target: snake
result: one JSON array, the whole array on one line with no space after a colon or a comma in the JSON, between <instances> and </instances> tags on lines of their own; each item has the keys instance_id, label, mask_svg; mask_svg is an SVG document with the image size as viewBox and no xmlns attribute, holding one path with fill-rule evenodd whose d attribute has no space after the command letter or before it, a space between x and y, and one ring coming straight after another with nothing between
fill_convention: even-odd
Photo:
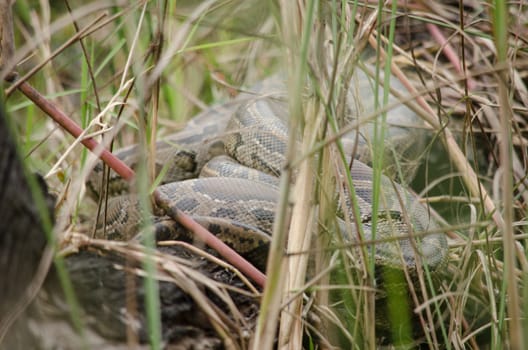
<instances>
[{"instance_id":1,"label":"snake","mask_svg":"<svg viewBox=\"0 0 528 350\"><path fill-rule=\"evenodd\" d=\"M279 198L278 180L284 167L288 135L288 112L287 95L283 78L271 77L227 103L212 107L191 120L184 129L156 143L156 171L164 175L158 190L167 197L171 205L185 212L259 268L265 270L267 254L273 231L273 223ZM350 170L355 195L339 199L350 208L355 203L359 211L359 216L346 213L337 219L340 238L353 245L361 241L375 240L374 256L376 264L413 270L425 264L433 271L441 268L446 261L448 253L447 240L430 210L415 194L389 176L381 175L379 206L373 214L373 169L368 165L373 125L367 124L343 136L344 149L352 149L354 142L358 142ZM108 199L105 221L99 220L95 235L99 238L120 240L141 239L144 218L141 213L137 196L128 192L127 185L111 174L109 186L110 191L118 194ZM418 118L403 105L386 115L389 126L386 159L398 153L398 159L386 161L388 174L392 167L412 173L415 165L412 155L420 138L415 135L421 130L409 128L406 124L417 124ZM373 110L373 83L366 73L358 69L354 76L358 84L348 90L348 114L352 119ZM173 239L192 240L192 235L171 218L161 215L153 215L151 220L157 240ZM138 146L132 146L117 152L118 157L132 165L138 162ZM96 167L95 174L86 186L96 196L101 184L101 167ZM391 77L391 84L401 88L397 80Z\"/></svg>"}]
</instances>

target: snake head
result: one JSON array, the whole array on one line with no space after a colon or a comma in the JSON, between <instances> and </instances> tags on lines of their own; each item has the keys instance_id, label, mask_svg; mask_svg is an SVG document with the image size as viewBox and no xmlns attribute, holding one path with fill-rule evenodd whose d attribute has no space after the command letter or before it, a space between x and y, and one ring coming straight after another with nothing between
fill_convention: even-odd
<instances>
[{"instance_id":1,"label":"snake head","mask_svg":"<svg viewBox=\"0 0 528 350\"><path fill-rule=\"evenodd\" d=\"M421 227L420 222L413 222L412 218L404 216L402 212L391 210L379 211L375 222L372 214L367 215L362 218L362 222L365 235L365 239L374 241L376 246L374 259L381 265L398 268L405 268L412 272L416 272L419 267L426 265L429 270L436 270L444 264L447 253L447 242L444 235L436 233L428 234L425 227ZM431 221L429 229L433 229L437 226Z\"/></svg>"}]
</instances>

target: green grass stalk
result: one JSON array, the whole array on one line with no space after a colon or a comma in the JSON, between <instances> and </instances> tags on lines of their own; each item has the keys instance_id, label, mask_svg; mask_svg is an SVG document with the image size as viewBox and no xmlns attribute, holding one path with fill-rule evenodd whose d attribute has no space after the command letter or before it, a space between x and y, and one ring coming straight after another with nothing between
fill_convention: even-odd
<instances>
[{"instance_id":1,"label":"green grass stalk","mask_svg":"<svg viewBox=\"0 0 528 350\"><path fill-rule=\"evenodd\" d=\"M161 324L159 292L159 286L156 277L157 267L153 256L156 246L152 223L152 203L150 193L148 192L152 179L150 175L150 163L147 159L156 159L148 152L153 128L155 129L155 120L153 121L145 115L148 109L142 107L147 103L146 96L153 87L146 84L145 78L143 78L143 84L134 84L137 88L140 103L138 111L139 115L139 142L141 146L139 167L136 171L136 176L139 205L141 213L143 217L142 228L144 235L143 243L145 247L145 257L142 263L144 269L146 273L144 280L145 296L145 307L147 319L147 325L149 342L151 349L160 349L162 340L161 333L162 329ZM137 27L129 26L124 26L129 33L134 33L130 51L127 61L127 65L133 63L132 57L135 50L141 44L139 34L143 25L147 7L147 2L142 8L139 19L133 24ZM136 62L131 67L135 77L144 77L142 74L143 66ZM128 79L127 74L128 70L125 68L121 80L122 87Z\"/></svg>"},{"instance_id":2,"label":"green grass stalk","mask_svg":"<svg viewBox=\"0 0 528 350\"><path fill-rule=\"evenodd\" d=\"M500 136L499 151L502 186L501 194L504 223L498 228L502 231L505 269L504 282L506 286L506 293L505 298L507 302L509 346L513 349L521 349L525 348L524 338L520 311L522 307L515 270L516 269L515 242L513 227L513 170L512 124L513 118L508 89L509 66L508 61L508 26L506 1L496 0L493 4L492 18L494 39L498 64L502 64L503 69L498 71L496 76L498 85L500 120Z\"/></svg>"}]
</instances>

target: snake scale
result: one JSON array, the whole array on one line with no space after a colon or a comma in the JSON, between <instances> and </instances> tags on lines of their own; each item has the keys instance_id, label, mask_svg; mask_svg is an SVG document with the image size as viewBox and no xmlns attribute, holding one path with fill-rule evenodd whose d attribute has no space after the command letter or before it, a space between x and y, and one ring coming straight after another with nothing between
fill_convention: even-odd
<instances>
[{"instance_id":1,"label":"snake scale","mask_svg":"<svg viewBox=\"0 0 528 350\"><path fill-rule=\"evenodd\" d=\"M264 269L278 197L277 183L284 161L288 135L287 122L287 105L284 84L280 78L275 77L264 81L246 93L242 93L233 101L207 110L190 121L185 129L157 143L157 172L165 172L160 191L167 195L173 205L187 213L261 269ZM447 255L447 240L428 210L415 195L389 178L382 175L376 234L372 235L372 182L373 170L362 161L368 162L372 124L366 124L343 137L344 148L351 150L357 137L359 143L351 171L365 239L377 238L375 257L378 264L400 267L404 264L412 271L417 267L417 257L432 270L439 268L445 262ZM403 105L388 113L387 120L389 126L386 144L386 160L388 173L397 168L412 173L415 167L413 152L420 147L418 134L422 130L406 127L419 122L418 118ZM97 237L124 240L137 238L142 220L135 195L122 194L109 199L105 229L100 225L96 231ZM364 72L358 70L349 90L347 115L350 120L373 110L373 83ZM155 216L153 220L157 239L192 239L186 231L167 217ZM133 166L137 159L137 145L116 152L118 156ZM339 219L345 241L356 242L358 238L355 227L347 228L343 220ZM109 186L112 192L124 192L127 186L112 174ZM87 187L95 194L100 187L100 177L92 176ZM392 87L402 88L395 79L391 79ZM96 167L96 176L102 168ZM397 153L398 159L391 159Z\"/></svg>"}]
</instances>

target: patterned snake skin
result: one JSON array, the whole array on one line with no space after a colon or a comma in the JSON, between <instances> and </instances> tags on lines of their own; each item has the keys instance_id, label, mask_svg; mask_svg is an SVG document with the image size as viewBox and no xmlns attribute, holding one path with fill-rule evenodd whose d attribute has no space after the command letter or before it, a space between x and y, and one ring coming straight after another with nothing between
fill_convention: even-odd
<instances>
[{"instance_id":1,"label":"patterned snake skin","mask_svg":"<svg viewBox=\"0 0 528 350\"><path fill-rule=\"evenodd\" d=\"M157 143L157 171L166 171L160 190L169 197L174 206L188 214L260 268L264 269L273 223L274 213L278 197L277 184L284 161L288 135L287 120L287 105L284 85L280 78L275 77L267 80L228 103L209 109L191 120L184 130ZM375 258L378 264L400 267L404 264L412 271L417 267L417 257L432 270L442 266L447 256L447 243L445 235L439 232L438 224L431 218L428 208L421 203L416 196L386 176L382 177L376 234L372 235L372 169L362 162L368 162L370 157L369 144L373 126L365 123L359 129L346 135L342 140L345 150L351 150L357 136L359 143L351 171L358 206L366 240L376 238ZM400 106L387 114L388 131L385 159L386 173L393 174L396 168L410 176L416 167L414 151L420 148L422 129L406 127L420 124L419 118L404 106ZM137 238L142 220L135 195L122 194L109 199L107 212L106 227L98 226L96 237L123 240ZM362 71L358 71L349 91L347 116L349 120L373 111L373 82ZM191 239L187 232L169 218L156 216L153 218L157 239ZM136 145L117 152L118 156L133 166L137 159ZM340 217L341 233L345 241L356 242L358 236L355 226L348 228ZM112 193L125 192L128 186L111 174L109 187ZM96 195L100 186L100 167L98 166L87 187ZM391 82L393 87L402 88L394 78ZM343 201L350 207L350 197Z\"/></svg>"}]
</instances>

